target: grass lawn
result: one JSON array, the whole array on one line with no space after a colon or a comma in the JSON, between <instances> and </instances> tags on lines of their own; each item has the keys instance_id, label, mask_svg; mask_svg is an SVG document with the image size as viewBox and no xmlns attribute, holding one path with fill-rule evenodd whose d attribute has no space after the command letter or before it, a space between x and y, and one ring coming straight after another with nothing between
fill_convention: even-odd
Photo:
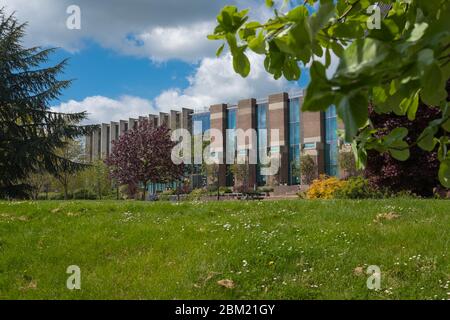
<instances>
[{"instance_id":1,"label":"grass lawn","mask_svg":"<svg viewBox=\"0 0 450 320\"><path fill-rule=\"evenodd\" d=\"M375 201L308 201L304 200L251 202L173 203L154 203L101 201L39 202L0 202L0 299L275 299L450 299L450 201L395 199ZM378 265L381 269L381 291L367 290L365 272L368 265ZM78 265L81 269L81 290L70 291L66 287L68 265ZM233 280L235 288L223 288L217 282L224 279Z\"/></svg>"}]
</instances>

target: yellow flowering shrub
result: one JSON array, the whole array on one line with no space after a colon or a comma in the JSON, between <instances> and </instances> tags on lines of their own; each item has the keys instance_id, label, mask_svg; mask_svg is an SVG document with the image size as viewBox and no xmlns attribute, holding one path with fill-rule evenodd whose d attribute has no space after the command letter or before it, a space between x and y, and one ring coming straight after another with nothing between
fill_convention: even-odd
<instances>
[{"instance_id":1,"label":"yellow flowering shrub","mask_svg":"<svg viewBox=\"0 0 450 320\"><path fill-rule=\"evenodd\" d=\"M308 190L306 195L308 199L332 199L337 191L345 186L346 182L335 177L329 177L322 175L319 178L313 181Z\"/></svg>"}]
</instances>

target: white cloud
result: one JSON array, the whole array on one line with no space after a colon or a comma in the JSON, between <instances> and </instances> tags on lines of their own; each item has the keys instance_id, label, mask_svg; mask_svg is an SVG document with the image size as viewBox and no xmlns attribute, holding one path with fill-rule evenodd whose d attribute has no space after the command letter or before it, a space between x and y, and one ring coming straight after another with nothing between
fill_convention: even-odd
<instances>
[{"instance_id":1,"label":"white cloud","mask_svg":"<svg viewBox=\"0 0 450 320\"><path fill-rule=\"evenodd\" d=\"M189 78L190 86L184 90L178 89L170 89L165 91L155 99L155 105L159 108L166 109L171 107L178 108L185 106L198 107L203 107L219 103L235 103L239 100L252 97L257 98L261 98L266 97L270 94L293 89L295 86L284 79L274 80L272 76L265 71L263 64L263 57L249 52L249 59L251 63L251 73L247 78L243 78L235 73L232 67L232 59L230 54L228 53L219 58L206 58L202 60L194 75Z\"/></svg>"},{"instance_id":2,"label":"white cloud","mask_svg":"<svg viewBox=\"0 0 450 320\"><path fill-rule=\"evenodd\" d=\"M216 15L224 5L237 3L240 8L251 7L252 16L261 17L268 9L264 9L264 3L257 0L192 0L188 1L172 0L110 0L106 1L80 0L1 0L1 7L5 6L8 13L15 11L21 22L29 21L25 44L29 46L37 45L62 47L70 51L78 51L83 49L86 41L94 41L105 47L120 53L146 57L156 61L178 59L190 62L198 62L204 57L213 56L218 43L207 40L206 35L214 30ZM69 16L66 11L70 5L78 5L81 10L81 30L69 30L66 26L66 21Z\"/></svg>"},{"instance_id":3,"label":"white cloud","mask_svg":"<svg viewBox=\"0 0 450 320\"><path fill-rule=\"evenodd\" d=\"M54 111L68 113L87 111L89 115L89 119L84 123L89 124L109 123L111 121L117 121L123 119L133 118L146 115L156 111L153 106L151 101L137 97L129 96L123 96L116 100L101 96L92 96L80 101L71 100L58 106L53 108Z\"/></svg>"},{"instance_id":4,"label":"white cloud","mask_svg":"<svg viewBox=\"0 0 450 320\"><path fill-rule=\"evenodd\" d=\"M263 57L249 52L252 69L250 75L245 79L233 72L231 55L228 53L219 58L204 58L195 73L188 79L190 84L186 89L174 88L164 91L152 101L138 97L124 96L118 99L113 99L100 96L89 97L80 102L72 100L53 109L62 112L72 112L89 111L89 123L97 123L115 121L131 117L144 116L152 113L167 112L172 109L179 110L184 107L195 109L207 107L213 104L224 103L235 103L239 100L249 98L264 98L271 94L283 91L292 91L298 88L294 85L283 79L276 80L264 70Z\"/></svg>"},{"instance_id":5,"label":"white cloud","mask_svg":"<svg viewBox=\"0 0 450 320\"><path fill-rule=\"evenodd\" d=\"M128 41L129 45L125 46L123 50L127 53L136 55L149 57L154 61L158 62L173 59L180 59L192 62L198 61L200 57L213 55L217 47L217 43L207 40L207 36L214 28L214 24L210 22L201 22L186 26L155 27L134 36Z\"/></svg>"}]
</instances>

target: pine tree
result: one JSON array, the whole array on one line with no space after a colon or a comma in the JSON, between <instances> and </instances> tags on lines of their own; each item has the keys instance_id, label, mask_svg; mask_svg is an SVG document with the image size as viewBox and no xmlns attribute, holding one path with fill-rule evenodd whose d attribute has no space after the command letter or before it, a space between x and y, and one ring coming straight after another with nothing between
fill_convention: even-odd
<instances>
[{"instance_id":1,"label":"pine tree","mask_svg":"<svg viewBox=\"0 0 450 320\"><path fill-rule=\"evenodd\" d=\"M62 73L67 63L66 59L52 67L41 67L56 49L43 49L39 47L26 48L21 44L25 33L26 24L20 24L13 15L6 16L4 10L0 8L0 197L25 197L30 189L25 180L31 173L45 171L56 176L61 170L76 172L86 165L65 158L56 151L65 147L69 141L91 132L94 126L78 126L88 116L85 112L70 114L51 112L49 103L60 96L62 90L67 88L71 84L71 80L59 80L58 76Z\"/></svg>"}]
</instances>

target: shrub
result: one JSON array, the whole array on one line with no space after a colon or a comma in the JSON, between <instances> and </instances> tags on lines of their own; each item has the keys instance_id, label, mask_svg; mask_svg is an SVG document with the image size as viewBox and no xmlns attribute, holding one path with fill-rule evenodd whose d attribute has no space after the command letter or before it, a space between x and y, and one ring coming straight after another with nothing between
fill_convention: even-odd
<instances>
[{"instance_id":1,"label":"shrub","mask_svg":"<svg viewBox=\"0 0 450 320\"><path fill-rule=\"evenodd\" d=\"M352 151L343 151L339 153L339 165L340 167L344 172L345 177L355 177L360 175L361 171L357 169L356 164L355 157Z\"/></svg>"},{"instance_id":2,"label":"shrub","mask_svg":"<svg viewBox=\"0 0 450 320\"><path fill-rule=\"evenodd\" d=\"M84 199L87 200L93 200L97 199L97 195L91 190L83 188L82 189L78 189L73 192L73 199L80 200Z\"/></svg>"},{"instance_id":3,"label":"shrub","mask_svg":"<svg viewBox=\"0 0 450 320\"><path fill-rule=\"evenodd\" d=\"M342 188L336 191L335 196L336 198L345 199L359 199L376 198L380 198L384 197L384 193L372 187L371 187L368 180L361 177L354 177L349 179L343 184Z\"/></svg>"},{"instance_id":4,"label":"shrub","mask_svg":"<svg viewBox=\"0 0 450 320\"><path fill-rule=\"evenodd\" d=\"M167 189L169 190L165 190L160 193L160 195L167 196L173 195L176 194L175 190L171 189Z\"/></svg>"},{"instance_id":5,"label":"shrub","mask_svg":"<svg viewBox=\"0 0 450 320\"><path fill-rule=\"evenodd\" d=\"M229 187L220 187L219 190L220 193L223 194L232 193L232 189Z\"/></svg>"},{"instance_id":6,"label":"shrub","mask_svg":"<svg viewBox=\"0 0 450 320\"><path fill-rule=\"evenodd\" d=\"M59 193L55 192L53 193L49 193L48 198L50 200L64 200L64 195L63 193ZM71 194L69 194L68 197L68 199L71 199Z\"/></svg>"},{"instance_id":7,"label":"shrub","mask_svg":"<svg viewBox=\"0 0 450 320\"><path fill-rule=\"evenodd\" d=\"M207 191L210 193L217 193L217 186L215 185L208 185L207 187Z\"/></svg>"},{"instance_id":8,"label":"shrub","mask_svg":"<svg viewBox=\"0 0 450 320\"><path fill-rule=\"evenodd\" d=\"M321 175L318 179L314 180L310 186L307 192L307 199L330 199L334 198L336 192L342 188L346 183L346 181L342 181L335 177L328 177Z\"/></svg>"},{"instance_id":9,"label":"shrub","mask_svg":"<svg viewBox=\"0 0 450 320\"><path fill-rule=\"evenodd\" d=\"M431 152L425 151L416 145L410 147L410 156L408 160L404 161L399 161L393 158L387 153L381 154L373 150L369 151L367 157L367 163L365 171L365 176L369 179L369 183L373 186L381 188L386 187L396 193L402 191L410 191L420 196L429 197L433 196L433 190L441 185L438 179L439 161L437 155L437 147ZM441 118L442 114L440 109L427 106L420 102L416 115L415 121L409 121L406 116L399 116L391 114L377 114L373 107L369 107L369 113L370 119L375 127L384 129L376 134L381 137L388 134L394 129L400 127L404 127L408 129L408 135L405 140L411 145L416 141L421 133L428 125L430 121Z\"/></svg>"},{"instance_id":10,"label":"shrub","mask_svg":"<svg viewBox=\"0 0 450 320\"><path fill-rule=\"evenodd\" d=\"M312 183L315 177L316 179L317 175L317 167L315 162L312 156L307 154L305 154L301 156L300 161L300 169L302 181L302 183L308 185Z\"/></svg>"},{"instance_id":11,"label":"shrub","mask_svg":"<svg viewBox=\"0 0 450 320\"><path fill-rule=\"evenodd\" d=\"M191 201L196 200L200 200L202 197L203 196L208 193L207 190L203 189L195 189L188 195L187 199Z\"/></svg>"},{"instance_id":12,"label":"shrub","mask_svg":"<svg viewBox=\"0 0 450 320\"><path fill-rule=\"evenodd\" d=\"M258 187L257 190L259 192L265 193L269 193L274 191L274 188L269 186L261 186L263 187Z\"/></svg>"}]
</instances>

